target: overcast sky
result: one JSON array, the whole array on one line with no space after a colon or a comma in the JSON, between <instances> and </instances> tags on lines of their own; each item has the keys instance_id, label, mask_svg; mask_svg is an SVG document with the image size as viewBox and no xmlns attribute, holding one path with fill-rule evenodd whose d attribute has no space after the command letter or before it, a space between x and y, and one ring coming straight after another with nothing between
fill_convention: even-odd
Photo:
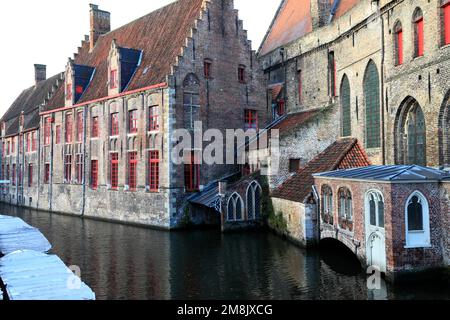
<instances>
[{"instance_id":1,"label":"overcast sky","mask_svg":"<svg viewBox=\"0 0 450 320\"><path fill-rule=\"evenodd\" d=\"M111 12L112 30L119 27L173 1L174 0L127 0L123 1L111 0L22 0L20 1L2 1L0 8L0 27L2 44L0 50L0 115L3 115L12 103L21 92L34 84L34 64L46 64L48 77L63 71L67 62L68 57L72 57L84 36L89 34L89 3L97 3L100 8ZM240 10L240 17L244 22L244 26L248 31L249 37L253 42L253 49L257 50L281 0L235 0L235 7Z\"/></svg>"}]
</instances>

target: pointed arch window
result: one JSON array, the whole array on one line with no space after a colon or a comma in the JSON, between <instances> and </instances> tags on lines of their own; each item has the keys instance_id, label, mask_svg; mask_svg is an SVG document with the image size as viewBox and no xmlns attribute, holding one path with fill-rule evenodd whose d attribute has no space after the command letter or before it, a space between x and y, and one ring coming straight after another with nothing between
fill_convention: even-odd
<instances>
[{"instance_id":1,"label":"pointed arch window","mask_svg":"<svg viewBox=\"0 0 450 320\"><path fill-rule=\"evenodd\" d=\"M419 8L417 8L414 13L413 17L414 31L414 53L415 57L419 57L424 55L424 20L422 10Z\"/></svg>"},{"instance_id":2,"label":"pointed arch window","mask_svg":"<svg viewBox=\"0 0 450 320\"><path fill-rule=\"evenodd\" d=\"M248 187L246 196L247 198L247 216L248 220L255 220L260 218L261 216L261 199L262 189L260 185L255 181L253 181Z\"/></svg>"},{"instance_id":3,"label":"pointed arch window","mask_svg":"<svg viewBox=\"0 0 450 320\"><path fill-rule=\"evenodd\" d=\"M333 218L333 194L332 189L328 185L324 185L322 188L322 220L327 223L332 224L333 224L334 219Z\"/></svg>"},{"instance_id":4,"label":"pointed arch window","mask_svg":"<svg viewBox=\"0 0 450 320\"><path fill-rule=\"evenodd\" d=\"M381 146L380 127L380 89L378 69L373 61L370 61L368 65L365 73L363 86L366 108L366 117L365 121L366 145L367 148L378 148Z\"/></svg>"},{"instance_id":5,"label":"pointed arch window","mask_svg":"<svg viewBox=\"0 0 450 320\"><path fill-rule=\"evenodd\" d=\"M431 245L430 232L430 228L429 205L427 200L423 194L417 191L411 194L406 203L405 209L406 239L406 246L410 248L425 247Z\"/></svg>"},{"instance_id":6,"label":"pointed arch window","mask_svg":"<svg viewBox=\"0 0 450 320\"><path fill-rule=\"evenodd\" d=\"M236 193L235 193L229 198L227 206L227 220L230 221L241 221L243 217L243 207L244 207L242 198Z\"/></svg>"},{"instance_id":7,"label":"pointed arch window","mask_svg":"<svg viewBox=\"0 0 450 320\"><path fill-rule=\"evenodd\" d=\"M350 84L347 76L345 75L344 75L341 86L341 97L342 119L342 135L343 137L347 137L352 135L351 122L351 103Z\"/></svg>"},{"instance_id":8,"label":"pointed arch window","mask_svg":"<svg viewBox=\"0 0 450 320\"><path fill-rule=\"evenodd\" d=\"M425 119L422 110L417 102L409 112L407 116L405 127L406 127L407 153L406 159L409 164L426 165L425 137Z\"/></svg>"},{"instance_id":9,"label":"pointed arch window","mask_svg":"<svg viewBox=\"0 0 450 320\"><path fill-rule=\"evenodd\" d=\"M383 196L378 191L372 191L367 194L367 198L366 200L368 205L369 215L369 224L375 227L384 228L385 224L385 218L384 201Z\"/></svg>"},{"instance_id":10,"label":"pointed arch window","mask_svg":"<svg viewBox=\"0 0 450 320\"><path fill-rule=\"evenodd\" d=\"M394 27L394 40L396 65L402 65L403 63L403 31L401 23L397 21Z\"/></svg>"}]
</instances>

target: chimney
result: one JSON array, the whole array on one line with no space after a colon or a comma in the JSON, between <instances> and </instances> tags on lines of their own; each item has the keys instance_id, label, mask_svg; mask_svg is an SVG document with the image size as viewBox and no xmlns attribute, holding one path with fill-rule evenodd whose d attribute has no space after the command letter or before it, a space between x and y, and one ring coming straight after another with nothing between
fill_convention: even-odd
<instances>
[{"instance_id":1,"label":"chimney","mask_svg":"<svg viewBox=\"0 0 450 320\"><path fill-rule=\"evenodd\" d=\"M310 5L311 14L313 27L313 31L326 25L327 25L330 20L332 6L337 8L339 4L340 0L334 0L332 5L330 0L311 0Z\"/></svg>"},{"instance_id":2,"label":"chimney","mask_svg":"<svg viewBox=\"0 0 450 320\"><path fill-rule=\"evenodd\" d=\"M37 84L42 81L45 81L46 79L46 65L36 64L34 65L35 71L35 84Z\"/></svg>"},{"instance_id":3,"label":"chimney","mask_svg":"<svg viewBox=\"0 0 450 320\"><path fill-rule=\"evenodd\" d=\"M90 50L93 49L97 41L100 36L107 33L111 31L110 18L110 13L106 11L99 10L98 5L90 4Z\"/></svg>"}]
</instances>

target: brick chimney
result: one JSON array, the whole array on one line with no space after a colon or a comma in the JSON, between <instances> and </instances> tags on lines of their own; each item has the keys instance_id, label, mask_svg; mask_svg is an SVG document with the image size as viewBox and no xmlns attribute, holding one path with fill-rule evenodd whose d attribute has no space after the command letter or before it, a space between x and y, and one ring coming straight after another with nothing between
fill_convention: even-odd
<instances>
[{"instance_id":1,"label":"brick chimney","mask_svg":"<svg viewBox=\"0 0 450 320\"><path fill-rule=\"evenodd\" d=\"M42 81L45 81L46 79L46 65L36 64L34 65L35 71L35 84L37 84Z\"/></svg>"},{"instance_id":2,"label":"brick chimney","mask_svg":"<svg viewBox=\"0 0 450 320\"><path fill-rule=\"evenodd\" d=\"M106 11L100 10L96 4L90 4L90 49L93 49L97 41L100 36L107 33L111 31L111 24L110 13Z\"/></svg>"}]
</instances>

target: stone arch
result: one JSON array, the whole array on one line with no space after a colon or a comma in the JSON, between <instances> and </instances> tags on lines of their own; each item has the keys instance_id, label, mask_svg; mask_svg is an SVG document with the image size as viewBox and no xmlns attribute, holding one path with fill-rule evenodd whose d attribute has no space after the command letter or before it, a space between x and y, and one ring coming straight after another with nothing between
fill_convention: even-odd
<instances>
[{"instance_id":1,"label":"stone arch","mask_svg":"<svg viewBox=\"0 0 450 320\"><path fill-rule=\"evenodd\" d=\"M365 143L367 148L379 148L381 145L381 128L380 113L381 109L380 86L380 81L378 69L374 61L370 60L367 65L364 76L363 86L365 105Z\"/></svg>"},{"instance_id":2,"label":"stone arch","mask_svg":"<svg viewBox=\"0 0 450 320\"><path fill-rule=\"evenodd\" d=\"M426 127L425 118L421 107L415 98L409 96L404 99L397 113L395 123L395 160L396 164L413 164L425 166L427 164L426 149Z\"/></svg>"},{"instance_id":3,"label":"stone arch","mask_svg":"<svg viewBox=\"0 0 450 320\"><path fill-rule=\"evenodd\" d=\"M439 115L438 132L439 157L439 164L442 168L446 168L450 167L450 89L446 95L442 103Z\"/></svg>"},{"instance_id":4,"label":"stone arch","mask_svg":"<svg viewBox=\"0 0 450 320\"><path fill-rule=\"evenodd\" d=\"M351 115L351 94L350 83L348 78L345 73L341 81L340 91L341 107L341 133L343 137L352 136Z\"/></svg>"}]
</instances>

